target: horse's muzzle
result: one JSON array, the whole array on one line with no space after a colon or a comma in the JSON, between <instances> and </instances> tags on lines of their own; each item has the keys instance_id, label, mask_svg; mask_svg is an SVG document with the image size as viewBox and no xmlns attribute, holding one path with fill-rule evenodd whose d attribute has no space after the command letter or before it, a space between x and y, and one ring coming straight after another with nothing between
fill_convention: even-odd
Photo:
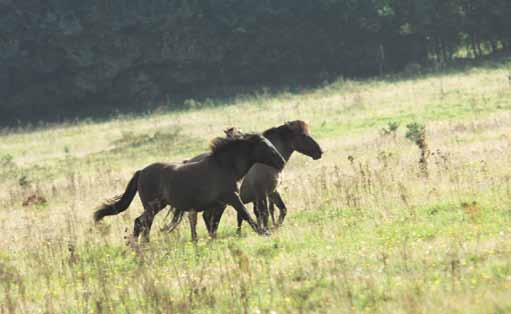
<instances>
[{"instance_id":1,"label":"horse's muzzle","mask_svg":"<svg viewBox=\"0 0 511 314\"><path fill-rule=\"evenodd\" d=\"M324 151L320 151L317 153L313 156L312 155L313 160L317 160L321 159L323 154L324 154Z\"/></svg>"}]
</instances>

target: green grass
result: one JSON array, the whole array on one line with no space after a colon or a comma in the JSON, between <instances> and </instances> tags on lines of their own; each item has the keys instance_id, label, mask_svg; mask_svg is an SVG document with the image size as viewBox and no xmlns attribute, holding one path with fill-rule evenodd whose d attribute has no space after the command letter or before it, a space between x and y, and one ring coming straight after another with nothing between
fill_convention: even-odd
<instances>
[{"instance_id":1,"label":"green grass","mask_svg":"<svg viewBox=\"0 0 511 314\"><path fill-rule=\"evenodd\" d=\"M508 313L511 309L511 157L508 152L511 145L511 88L507 81L509 60L502 60L477 67L408 77L393 77L363 81L341 80L317 89L239 97L222 106L196 105L194 110L119 118L102 122L84 121L79 123L28 130L4 130L0 136L0 228L4 231L0 241L0 309L6 313L233 313L356 313ZM94 207L122 191L133 172L154 161L179 161L205 151L209 140L230 125L257 131L297 118L309 121L313 135L327 152L319 162L294 154L284 173L280 189L290 210L283 226L268 237L259 237L245 226L241 237L236 235L234 210L228 208L216 240L209 240L199 219L199 243L192 244L186 220L172 235L157 232L164 223L165 212L157 216L150 243L133 249L125 240L142 208L137 199L126 212L95 227L91 218ZM406 125L414 121L425 125L429 154L426 174L419 167L419 148L405 137ZM45 203L22 205L32 195L44 197ZM381 130L393 122L400 124L397 130L386 135Z\"/></svg>"}]
</instances>

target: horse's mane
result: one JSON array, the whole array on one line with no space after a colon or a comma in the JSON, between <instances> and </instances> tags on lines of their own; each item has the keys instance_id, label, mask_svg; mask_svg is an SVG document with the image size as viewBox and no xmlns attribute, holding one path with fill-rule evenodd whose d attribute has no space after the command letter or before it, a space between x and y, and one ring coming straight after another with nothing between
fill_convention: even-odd
<instances>
[{"instance_id":1,"label":"horse's mane","mask_svg":"<svg viewBox=\"0 0 511 314\"><path fill-rule=\"evenodd\" d=\"M280 126L270 128L263 132L263 135L266 137L270 136L273 134L302 134L309 135L309 127L307 123L301 120L294 120L296 121L291 121L284 124Z\"/></svg>"},{"instance_id":2,"label":"horse's mane","mask_svg":"<svg viewBox=\"0 0 511 314\"><path fill-rule=\"evenodd\" d=\"M262 140L262 135L255 133L245 133L241 136L231 137L218 137L213 139L210 143L210 149L213 155L223 152L229 149L239 145L243 143L252 142L252 143L257 142Z\"/></svg>"},{"instance_id":3,"label":"horse's mane","mask_svg":"<svg viewBox=\"0 0 511 314\"><path fill-rule=\"evenodd\" d=\"M227 150L242 143L247 142L252 142L259 141L263 138L260 134L256 133L243 133L238 130L238 135L231 137L218 137L213 139L210 143L210 149L213 155ZM301 120L297 120L293 121L287 122L285 124L265 130L262 135L265 137L271 136L277 134L290 137L297 134L302 134L309 135L309 127L307 123Z\"/></svg>"}]
</instances>

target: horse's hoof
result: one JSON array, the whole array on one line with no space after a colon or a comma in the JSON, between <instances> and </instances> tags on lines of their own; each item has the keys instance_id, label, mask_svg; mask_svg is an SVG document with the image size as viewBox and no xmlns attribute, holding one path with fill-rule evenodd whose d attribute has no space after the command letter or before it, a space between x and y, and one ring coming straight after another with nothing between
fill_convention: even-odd
<instances>
[{"instance_id":1,"label":"horse's hoof","mask_svg":"<svg viewBox=\"0 0 511 314\"><path fill-rule=\"evenodd\" d=\"M126 239L126 245L132 249L139 249L139 244L137 240L134 236L127 236Z\"/></svg>"},{"instance_id":2,"label":"horse's hoof","mask_svg":"<svg viewBox=\"0 0 511 314\"><path fill-rule=\"evenodd\" d=\"M258 233L263 236L270 236L271 234L270 230L266 229L263 230Z\"/></svg>"}]
</instances>

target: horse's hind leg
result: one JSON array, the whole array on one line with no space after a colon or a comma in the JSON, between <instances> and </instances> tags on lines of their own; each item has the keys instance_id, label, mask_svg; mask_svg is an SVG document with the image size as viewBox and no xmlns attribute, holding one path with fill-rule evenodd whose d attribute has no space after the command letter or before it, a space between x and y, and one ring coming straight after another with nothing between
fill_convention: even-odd
<instances>
[{"instance_id":1,"label":"horse's hind leg","mask_svg":"<svg viewBox=\"0 0 511 314\"><path fill-rule=\"evenodd\" d=\"M133 236L136 241L142 232L142 236L145 243L149 241L149 235L153 220L154 220L154 215L152 212L148 211L144 211L142 215L135 219L134 229L134 233Z\"/></svg>"},{"instance_id":2,"label":"horse's hind leg","mask_svg":"<svg viewBox=\"0 0 511 314\"><path fill-rule=\"evenodd\" d=\"M278 207L280 212L277 225L281 225L283 223L284 219L287 214L287 209L278 191L274 191L273 193L269 194L270 201L274 203Z\"/></svg>"},{"instance_id":3,"label":"horse's hind leg","mask_svg":"<svg viewBox=\"0 0 511 314\"><path fill-rule=\"evenodd\" d=\"M208 232L211 238L215 238L218 227L223 214L226 207L222 206L223 207L214 208L207 210L204 211L203 216L204 221L208 230Z\"/></svg>"},{"instance_id":4,"label":"horse's hind leg","mask_svg":"<svg viewBox=\"0 0 511 314\"><path fill-rule=\"evenodd\" d=\"M137 241L140 234L143 230L144 223L143 220L143 213L142 215L136 218L134 222L134 225L133 238L136 242Z\"/></svg>"},{"instance_id":5,"label":"horse's hind leg","mask_svg":"<svg viewBox=\"0 0 511 314\"><path fill-rule=\"evenodd\" d=\"M262 222L261 218L262 218L261 214L259 210L259 205L257 200L252 203L253 207L253 211L256 218L256 223L257 221L258 226L261 226Z\"/></svg>"},{"instance_id":6,"label":"horse's hind leg","mask_svg":"<svg viewBox=\"0 0 511 314\"><path fill-rule=\"evenodd\" d=\"M255 206L257 206L256 210L258 213L258 218L259 227L263 230L269 231L268 224L269 219L267 198L263 197L255 202Z\"/></svg>"},{"instance_id":7,"label":"horse's hind leg","mask_svg":"<svg viewBox=\"0 0 511 314\"><path fill-rule=\"evenodd\" d=\"M214 222L215 217L216 218L214 214L214 209L207 209L209 210L204 210L202 216L207 229L209 235L211 236L213 231L213 227L212 226Z\"/></svg>"},{"instance_id":8,"label":"horse's hind leg","mask_svg":"<svg viewBox=\"0 0 511 314\"><path fill-rule=\"evenodd\" d=\"M240 235L241 235L241 229L243 221L244 220L243 217L242 213L238 212L237 213L237 234Z\"/></svg>"},{"instance_id":9,"label":"horse's hind leg","mask_svg":"<svg viewBox=\"0 0 511 314\"><path fill-rule=\"evenodd\" d=\"M148 211L144 211L144 213L137 218L135 219L134 228L134 232L133 236L136 241L142 232L143 241L148 243L149 239L149 234L152 224L154 218L154 214L152 212Z\"/></svg>"},{"instance_id":10,"label":"horse's hind leg","mask_svg":"<svg viewBox=\"0 0 511 314\"><path fill-rule=\"evenodd\" d=\"M155 215L155 213L154 212L150 212L145 218L144 223L145 223L142 235L143 237L144 242L149 242L149 238L150 232Z\"/></svg>"},{"instance_id":11,"label":"horse's hind leg","mask_svg":"<svg viewBox=\"0 0 511 314\"><path fill-rule=\"evenodd\" d=\"M135 241L139 236L141 232L145 242L149 242L149 236L152 224L155 216L159 211L165 207L165 205L158 201L156 201L149 203L143 203L144 211L139 217L135 219L134 228L134 234L133 234Z\"/></svg>"},{"instance_id":12,"label":"horse's hind leg","mask_svg":"<svg viewBox=\"0 0 511 314\"><path fill-rule=\"evenodd\" d=\"M271 215L272 222L272 224L275 228L276 224L274 212L275 208L275 204L270 198L269 200L269 206L268 206L270 217Z\"/></svg>"}]
</instances>

